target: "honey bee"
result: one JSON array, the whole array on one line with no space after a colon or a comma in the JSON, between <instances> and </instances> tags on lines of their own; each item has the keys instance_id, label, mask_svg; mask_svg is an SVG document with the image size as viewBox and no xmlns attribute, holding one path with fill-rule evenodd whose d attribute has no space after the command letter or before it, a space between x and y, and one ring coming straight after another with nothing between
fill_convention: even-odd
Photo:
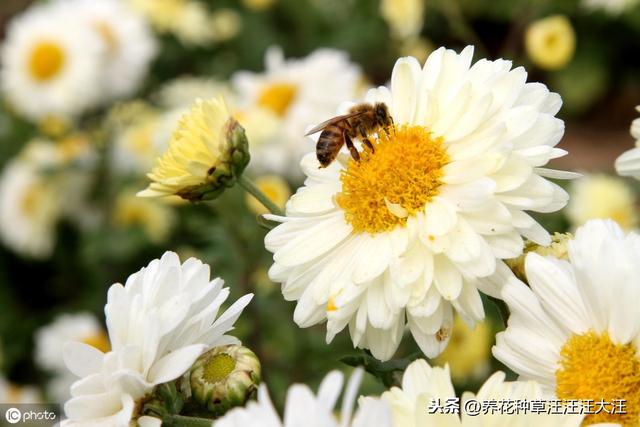
<instances>
[{"instance_id":1,"label":"honey bee","mask_svg":"<svg viewBox=\"0 0 640 427\"><path fill-rule=\"evenodd\" d=\"M369 133L382 129L388 133L388 127L393 125L393 120L385 103L368 104L364 103L353 106L347 114L331 118L310 130L307 135L322 131L316 146L316 155L322 169L333 163L343 145L345 144L354 160L360 161L360 156L351 139L360 137L363 144L373 152L375 148L368 138Z\"/></svg>"}]
</instances>

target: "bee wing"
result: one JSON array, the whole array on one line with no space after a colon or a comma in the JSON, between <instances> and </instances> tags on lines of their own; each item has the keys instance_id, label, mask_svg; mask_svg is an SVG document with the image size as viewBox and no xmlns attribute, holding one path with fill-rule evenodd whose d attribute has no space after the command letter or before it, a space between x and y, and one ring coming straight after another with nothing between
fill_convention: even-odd
<instances>
[{"instance_id":1,"label":"bee wing","mask_svg":"<svg viewBox=\"0 0 640 427\"><path fill-rule=\"evenodd\" d=\"M324 129L328 126L339 122L343 120L347 119L364 114L366 112L354 112L348 114L337 116L327 120L319 124L307 132L305 136L311 135Z\"/></svg>"}]
</instances>

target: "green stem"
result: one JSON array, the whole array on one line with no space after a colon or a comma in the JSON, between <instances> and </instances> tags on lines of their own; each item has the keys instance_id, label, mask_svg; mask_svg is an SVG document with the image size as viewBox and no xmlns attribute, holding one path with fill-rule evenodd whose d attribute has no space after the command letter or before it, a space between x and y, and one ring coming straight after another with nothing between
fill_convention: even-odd
<instances>
[{"instance_id":1,"label":"green stem","mask_svg":"<svg viewBox=\"0 0 640 427\"><path fill-rule=\"evenodd\" d=\"M285 214L282 209L278 206L272 201L250 180L243 174L238 180L238 184L246 191L250 194L254 196L261 204L269 210L272 214L280 216L284 216Z\"/></svg>"},{"instance_id":2,"label":"green stem","mask_svg":"<svg viewBox=\"0 0 640 427\"><path fill-rule=\"evenodd\" d=\"M162 427L211 427L214 420L203 418L191 417L179 415L168 415L163 418Z\"/></svg>"}]
</instances>

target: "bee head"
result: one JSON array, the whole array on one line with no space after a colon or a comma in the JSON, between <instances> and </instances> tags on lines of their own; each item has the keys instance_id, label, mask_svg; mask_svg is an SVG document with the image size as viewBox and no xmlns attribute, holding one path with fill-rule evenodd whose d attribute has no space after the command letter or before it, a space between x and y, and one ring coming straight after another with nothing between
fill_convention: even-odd
<instances>
[{"instance_id":1,"label":"bee head","mask_svg":"<svg viewBox=\"0 0 640 427\"><path fill-rule=\"evenodd\" d=\"M375 106L375 111L376 117L378 122L384 124L385 126L392 125L393 121L390 115L387 107L386 104L382 103L377 103Z\"/></svg>"}]
</instances>

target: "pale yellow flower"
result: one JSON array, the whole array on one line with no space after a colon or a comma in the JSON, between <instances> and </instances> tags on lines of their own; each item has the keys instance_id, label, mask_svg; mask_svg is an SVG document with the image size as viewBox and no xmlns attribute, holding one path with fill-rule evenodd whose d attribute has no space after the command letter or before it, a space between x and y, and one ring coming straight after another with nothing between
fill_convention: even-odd
<instances>
[{"instance_id":1,"label":"pale yellow flower","mask_svg":"<svg viewBox=\"0 0 640 427\"><path fill-rule=\"evenodd\" d=\"M213 33L213 39L218 42L225 41L234 37L239 34L242 28L242 22L241 15L233 9L223 8L211 14L209 19L211 30Z\"/></svg>"},{"instance_id":2,"label":"pale yellow flower","mask_svg":"<svg viewBox=\"0 0 640 427\"><path fill-rule=\"evenodd\" d=\"M283 209L291 194L290 188L285 180L279 176L275 175L266 175L260 177L255 180L255 184L261 192L265 194L268 198L278 206ZM257 215L267 214L270 211L262 205L255 197L247 193L246 196L246 203L250 210Z\"/></svg>"},{"instance_id":3,"label":"pale yellow flower","mask_svg":"<svg viewBox=\"0 0 640 427\"><path fill-rule=\"evenodd\" d=\"M152 181L148 188L137 195L144 197L160 197L176 195L191 201L216 198L227 187L232 186L243 171L249 161L248 144L243 128L230 115L223 98L207 100L197 100L189 112L182 116L176 130L172 135L167 152L158 159L154 168L148 176Z\"/></svg>"},{"instance_id":4,"label":"pale yellow flower","mask_svg":"<svg viewBox=\"0 0 640 427\"><path fill-rule=\"evenodd\" d=\"M623 179L603 174L594 174L585 176L573 182L570 188L571 198L567 208L567 215L574 228L579 226L591 219L614 219L624 230L630 230L638 226L637 199L633 192Z\"/></svg>"},{"instance_id":5,"label":"pale yellow flower","mask_svg":"<svg viewBox=\"0 0 640 427\"><path fill-rule=\"evenodd\" d=\"M131 5L148 19L157 32L162 33L167 33L175 35L184 45L205 45L211 42L215 39L215 34L210 24L210 16L204 3L198 1L188 0L129 0Z\"/></svg>"},{"instance_id":6,"label":"pale yellow flower","mask_svg":"<svg viewBox=\"0 0 640 427\"><path fill-rule=\"evenodd\" d=\"M382 16L391 28L392 35L397 38L404 39L414 37L419 34L423 26L424 4L424 0L382 0L380 4L380 12Z\"/></svg>"},{"instance_id":7,"label":"pale yellow flower","mask_svg":"<svg viewBox=\"0 0 640 427\"><path fill-rule=\"evenodd\" d=\"M573 57L576 43L576 36L573 28L568 18L562 15L556 15L541 19L532 23L526 30L525 39L525 46L529 57L535 64L541 68L549 70L555 70L560 69L567 65Z\"/></svg>"},{"instance_id":8,"label":"pale yellow flower","mask_svg":"<svg viewBox=\"0 0 640 427\"><path fill-rule=\"evenodd\" d=\"M114 225L121 227L139 227L143 229L149 240L156 243L160 243L166 240L176 219L173 210L169 207L154 200L136 197L135 192L129 191L123 191L117 198L114 207L112 219Z\"/></svg>"},{"instance_id":9,"label":"pale yellow flower","mask_svg":"<svg viewBox=\"0 0 640 427\"><path fill-rule=\"evenodd\" d=\"M537 244L531 241L526 242L523 254L516 258L506 260L505 262L512 271L518 278L528 284L525 271L525 260L528 253L535 253L542 256L552 256L559 259L568 260L568 244L573 239L573 235L570 233L553 233L551 244L547 246Z\"/></svg>"},{"instance_id":10,"label":"pale yellow flower","mask_svg":"<svg viewBox=\"0 0 640 427\"><path fill-rule=\"evenodd\" d=\"M485 322L477 323L474 329L470 328L462 319L460 316L456 316L451 333L451 338L449 344L443 352L435 361L438 365L444 365L448 363L450 370L451 376L454 382L462 382L481 377L488 371L490 358L491 354L490 350L493 342L490 322Z\"/></svg>"}]
</instances>

